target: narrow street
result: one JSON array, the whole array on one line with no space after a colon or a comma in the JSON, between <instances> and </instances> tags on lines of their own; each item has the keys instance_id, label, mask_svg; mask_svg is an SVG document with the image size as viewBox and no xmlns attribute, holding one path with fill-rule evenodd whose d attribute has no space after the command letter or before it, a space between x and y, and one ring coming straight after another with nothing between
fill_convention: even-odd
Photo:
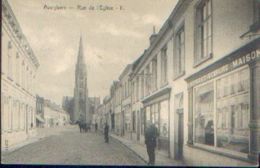
<instances>
[{"instance_id":1,"label":"narrow street","mask_svg":"<svg viewBox=\"0 0 260 168\"><path fill-rule=\"evenodd\" d=\"M30 144L19 149L13 152L6 154L2 156L2 163L23 164L57 164L61 165L65 164L76 165L94 165L92 164L99 165L146 165L143 161L125 147L112 139L111 138L109 144L104 143L104 139L101 134L97 134L93 132L89 133L79 133L78 127L75 126L69 129L63 131L59 133L51 134L37 142Z\"/></svg>"}]
</instances>

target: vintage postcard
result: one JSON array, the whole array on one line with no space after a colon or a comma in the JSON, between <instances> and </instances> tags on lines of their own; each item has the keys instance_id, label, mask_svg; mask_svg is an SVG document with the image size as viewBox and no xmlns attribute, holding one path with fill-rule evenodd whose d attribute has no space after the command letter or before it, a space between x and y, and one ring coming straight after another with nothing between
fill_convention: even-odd
<instances>
[{"instance_id":1,"label":"vintage postcard","mask_svg":"<svg viewBox=\"0 0 260 168\"><path fill-rule=\"evenodd\" d=\"M259 162L260 142L260 0L54 0L2 0L1 41L1 165L72 165L133 166L243 166L257 167Z\"/></svg>"}]
</instances>

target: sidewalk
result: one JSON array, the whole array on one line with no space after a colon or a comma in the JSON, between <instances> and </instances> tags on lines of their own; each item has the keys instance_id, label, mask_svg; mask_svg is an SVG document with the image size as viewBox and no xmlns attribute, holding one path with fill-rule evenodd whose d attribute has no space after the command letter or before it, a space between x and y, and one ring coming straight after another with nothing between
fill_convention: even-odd
<instances>
[{"instance_id":1,"label":"sidewalk","mask_svg":"<svg viewBox=\"0 0 260 168\"><path fill-rule=\"evenodd\" d=\"M148 157L147 153L146 148L145 146L132 141L126 139L116 135L112 134L109 136L118 141L128 148L141 158L145 163L148 163ZM155 165L160 166L185 166L185 164L181 161L177 161L169 158L161 153L157 151L155 151L156 155L156 158Z\"/></svg>"},{"instance_id":2,"label":"sidewalk","mask_svg":"<svg viewBox=\"0 0 260 168\"><path fill-rule=\"evenodd\" d=\"M9 148L7 149L9 150L5 151L1 149L1 151L3 155L11 153L25 146L38 141L44 138L48 137L52 135L58 135L65 131L69 131L76 128L76 126L68 125L63 127L44 128L36 128L36 131L34 136L30 136L24 141Z\"/></svg>"}]
</instances>

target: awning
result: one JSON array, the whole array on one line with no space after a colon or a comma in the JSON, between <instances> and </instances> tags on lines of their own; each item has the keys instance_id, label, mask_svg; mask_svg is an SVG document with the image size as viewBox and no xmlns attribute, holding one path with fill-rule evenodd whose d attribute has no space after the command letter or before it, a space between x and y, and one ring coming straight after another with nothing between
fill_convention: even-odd
<instances>
[{"instance_id":1,"label":"awning","mask_svg":"<svg viewBox=\"0 0 260 168\"><path fill-rule=\"evenodd\" d=\"M36 114L36 119L43 123L46 121L41 117L42 116L37 115Z\"/></svg>"}]
</instances>

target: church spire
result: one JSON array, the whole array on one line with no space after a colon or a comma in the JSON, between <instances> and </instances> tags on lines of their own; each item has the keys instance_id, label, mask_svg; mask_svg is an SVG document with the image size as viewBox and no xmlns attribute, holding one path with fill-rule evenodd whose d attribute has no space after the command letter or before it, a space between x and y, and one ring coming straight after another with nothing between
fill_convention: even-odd
<instances>
[{"instance_id":1,"label":"church spire","mask_svg":"<svg viewBox=\"0 0 260 168\"><path fill-rule=\"evenodd\" d=\"M79 47L78 56L77 63L81 63L85 64L84 59L83 47L82 36L80 36Z\"/></svg>"}]
</instances>

